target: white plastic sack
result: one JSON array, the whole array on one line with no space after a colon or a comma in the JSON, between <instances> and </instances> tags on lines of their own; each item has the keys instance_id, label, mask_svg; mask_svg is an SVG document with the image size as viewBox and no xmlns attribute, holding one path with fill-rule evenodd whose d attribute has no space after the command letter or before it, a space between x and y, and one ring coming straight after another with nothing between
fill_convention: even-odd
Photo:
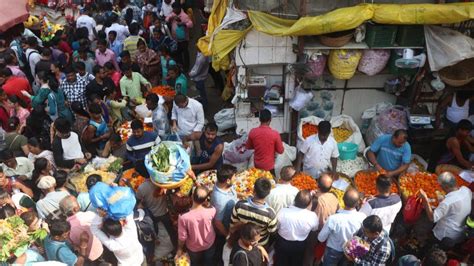
<instances>
[{"instance_id":1,"label":"white plastic sack","mask_svg":"<svg viewBox=\"0 0 474 266\"><path fill-rule=\"evenodd\" d=\"M465 59L474 57L474 39L464 35L457 31L448 28L436 26L425 26L425 35L429 64L432 71L438 71L445 67L453 65Z\"/></svg>"},{"instance_id":2,"label":"white plastic sack","mask_svg":"<svg viewBox=\"0 0 474 266\"><path fill-rule=\"evenodd\" d=\"M228 144L224 146L224 151L223 155L224 159L232 164L245 162L249 160L249 159L252 155L254 151L253 150L249 150L245 147L247 140L248 136L249 135L245 134L244 135Z\"/></svg>"},{"instance_id":3,"label":"white plastic sack","mask_svg":"<svg viewBox=\"0 0 474 266\"><path fill-rule=\"evenodd\" d=\"M298 135L297 146L299 150L301 144L305 141L305 137L304 139L303 134L302 128L304 124L309 123L315 125L319 125L320 122L325 120L315 116L310 116L300 119L300 122L297 129L297 137Z\"/></svg>"},{"instance_id":4,"label":"white plastic sack","mask_svg":"<svg viewBox=\"0 0 474 266\"><path fill-rule=\"evenodd\" d=\"M235 127L237 126L235 118L235 108L226 108L228 109L223 109L218 112L214 115L214 120L218 127L218 130L222 132L230 128Z\"/></svg>"},{"instance_id":5,"label":"white plastic sack","mask_svg":"<svg viewBox=\"0 0 474 266\"><path fill-rule=\"evenodd\" d=\"M407 170L408 173L423 172L428 168L428 163L420 156L416 154L412 154L411 161ZM424 169L419 169L419 166L412 161L415 159L422 165Z\"/></svg>"},{"instance_id":6,"label":"white plastic sack","mask_svg":"<svg viewBox=\"0 0 474 266\"><path fill-rule=\"evenodd\" d=\"M282 168L286 166L292 165L292 162L297 159L296 158L297 151L296 147L291 146L285 143L283 143L284 148L284 152L281 154L276 155L275 164L274 170L275 168L275 174L277 178L280 178L280 173Z\"/></svg>"},{"instance_id":7,"label":"white plastic sack","mask_svg":"<svg viewBox=\"0 0 474 266\"><path fill-rule=\"evenodd\" d=\"M333 117L332 118L330 122L333 128L340 127L342 127L350 130L354 133L348 138L343 142L348 142L353 143L358 145L358 151L361 152L365 149L365 144L360 130L358 126L350 116L346 115L341 115Z\"/></svg>"},{"instance_id":8,"label":"white plastic sack","mask_svg":"<svg viewBox=\"0 0 474 266\"><path fill-rule=\"evenodd\" d=\"M294 110L299 111L303 109L314 96L312 92L310 91L306 91L299 86L297 86L296 90L295 88L295 93L293 97L290 101L289 104Z\"/></svg>"}]
</instances>

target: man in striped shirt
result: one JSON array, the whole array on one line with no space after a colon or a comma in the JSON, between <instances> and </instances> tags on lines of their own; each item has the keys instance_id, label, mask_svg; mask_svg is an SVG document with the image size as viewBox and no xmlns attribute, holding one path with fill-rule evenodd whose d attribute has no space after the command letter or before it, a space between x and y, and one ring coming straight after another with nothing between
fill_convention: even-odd
<instances>
[{"instance_id":1,"label":"man in striped shirt","mask_svg":"<svg viewBox=\"0 0 474 266\"><path fill-rule=\"evenodd\" d=\"M254 185L254 192L253 197L250 197L246 200L241 200L235 204L231 218L230 232L236 231L239 226L246 223L251 223L256 224L261 237L259 244L267 248L270 246L273 239L276 234L277 228L277 221L276 212L265 202L265 198L269 195L271 188L271 182L266 178L262 177L257 179Z\"/></svg>"},{"instance_id":2,"label":"man in striped shirt","mask_svg":"<svg viewBox=\"0 0 474 266\"><path fill-rule=\"evenodd\" d=\"M143 123L139 120L135 120L131 122L132 136L128 139L126 144L127 152L127 160L128 160L135 164L138 161L143 161L146 155L151 149L154 145L160 143L160 139L156 132L152 132L144 131Z\"/></svg>"}]
</instances>

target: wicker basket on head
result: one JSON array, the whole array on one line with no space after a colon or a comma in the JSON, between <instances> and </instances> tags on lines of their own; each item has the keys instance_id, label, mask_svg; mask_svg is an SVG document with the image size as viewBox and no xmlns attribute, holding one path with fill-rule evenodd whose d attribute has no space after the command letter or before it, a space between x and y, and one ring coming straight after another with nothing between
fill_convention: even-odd
<instances>
[{"instance_id":1,"label":"wicker basket on head","mask_svg":"<svg viewBox=\"0 0 474 266\"><path fill-rule=\"evenodd\" d=\"M154 179L149 179L153 182L152 183L161 188L166 189L175 189L180 187L185 183L188 178L192 178L188 176L187 176L178 182L164 183L159 183L152 180Z\"/></svg>"},{"instance_id":2,"label":"wicker basket on head","mask_svg":"<svg viewBox=\"0 0 474 266\"><path fill-rule=\"evenodd\" d=\"M344 31L326 34L324 35L320 35L319 38L321 44L330 47L341 47L350 42L350 41L354 35L354 31L352 30L348 30L350 31Z\"/></svg>"}]
</instances>

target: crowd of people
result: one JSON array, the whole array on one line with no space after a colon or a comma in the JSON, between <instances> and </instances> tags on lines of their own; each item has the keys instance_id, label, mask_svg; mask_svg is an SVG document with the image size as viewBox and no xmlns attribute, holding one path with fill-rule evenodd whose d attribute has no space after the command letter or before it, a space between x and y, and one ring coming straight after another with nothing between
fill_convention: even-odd
<instances>
[{"instance_id":1,"label":"crowd of people","mask_svg":"<svg viewBox=\"0 0 474 266\"><path fill-rule=\"evenodd\" d=\"M367 160L381 173L376 180L377 196L366 197L352 187L344 191L343 206L330 189L339 178L336 171L339 154L337 143L331 135L331 124L325 120L318 125L318 133L306 139L299 148L295 166L284 166L279 173L275 173L275 155L285 152L280 133L270 127L272 115L267 109L259 112L260 126L249 131L246 148L254 151L254 167L279 175L275 186L266 178L258 178L254 183L252 196L246 197L238 194L233 186L237 169L223 161L224 141L217 136L218 126L205 120L208 104L205 79L211 74L217 89L223 89L222 77L209 67L209 58L198 52L193 66L190 59L190 30L195 26L191 1L165 0L141 3L123 2L122 8L117 8L108 1L85 5L74 23L56 32L51 40L43 41L27 28L17 36L0 40L0 220L19 215L31 233L40 228L47 230L47 237L30 245L21 253L11 254L5 263L14 264L55 261L70 265L169 265L188 254L191 265L231 265L238 266L261 265L391 265L446 265L450 249L460 248L470 255L473 251L473 222L472 193L467 187L458 187L454 175L447 172L440 175L438 181L446 195L437 208L433 208L425 192L420 192L427 218L434 226L423 253L403 256L396 254L393 225L401 218L402 198L390 192L391 184L407 169L411 159L411 148L404 130L379 137L367 152ZM123 170L134 168L145 180L138 188L135 195L137 203L133 213L122 219L113 219L106 211L91 204L91 195L86 192L79 193L67 185L70 173L81 170L94 157L106 158L111 155L124 159ZM202 186L196 186L188 198L177 191L159 188L150 179L143 160L153 146L170 137L178 137L185 147L192 147L191 168L197 174L206 170L217 169L217 182L211 191ZM469 121L463 120L457 124L457 135L447 143L454 150L452 158L460 158L460 164L472 166L459 156L460 142L473 127ZM370 244L365 256L351 257L344 253L345 243L356 236ZM317 179L318 190L299 190L291 184L292 179L300 170ZM169 256L157 258L154 250L165 241L170 241L172 246ZM169 86L176 92L174 97L158 95L151 90L159 85ZM147 130L138 110L143 105L151 114L152 130ZM103 180L99 174L88 175L85 185L90 190ZM129 122L132 133L126 141L116 129L125 122ZM199 92L198 100L187 95L192 83ZM166 230L166 239L157 237L160 228Z\"/></svg>"}]
</instances>

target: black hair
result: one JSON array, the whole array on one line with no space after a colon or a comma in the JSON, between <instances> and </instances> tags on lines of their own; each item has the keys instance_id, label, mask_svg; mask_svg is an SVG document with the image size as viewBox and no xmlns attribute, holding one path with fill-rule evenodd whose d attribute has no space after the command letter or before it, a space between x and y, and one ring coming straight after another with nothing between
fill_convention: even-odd
<instances>
[{"instance_id":1,"label":"black hair","mask_svg":"<svg viewBox=\"0 0 474 266\"><path fill-rule=\"evenodd\" d=\"M112 63L113 62L108 61L110 62L106 62L104 65L104 68L108 70L114 70L115 68Z\"/></svg>"},{"instance_id":2,"label":"black hair","mask_svg":"<svg viewBox=\"0 0 474 266\"><path fill-rule=\"evenodd\" d=\"M107 47L107 41L104 39L100 39L97 41L97 45L103 45Z\"/></svg>"},{"instance_id":3,"label":"black hair","mask_svg":"<svg viewBox=\"0 0 474 266\"><path fill-rule=\"evenodd\" d=\"M259 112L259 119L261 123L265 123L270 122L272 117L271 113L268 109L264 109Z\"/></svg>"},{"instance_id":4,"label":"black hair","mask_svg":"<svg viewBox=\"0 0 474 266\"><path fill-rule=\"evenodd\" d=\"M2 220L13 216L17 213L16 212L15 208L10 205L11 204L7 204L0 208L0 219Z\"/></svg>"},{"instance_id":5,"label":"black hair","mask_svg":"<svg viewBox=\"0 0 474 266\"><path fill-rule=\"evenodd\" d=\"M54 121L54 128L60 133L65 134L70 133L71 129L71 124L67 119L63 118L59 118Z\"/></svg>"},{"instance_id":6,"label":"black hair","mask_svg":"<svg viewBox=\"0 0 474 266\"><path fill-rule=\"evenodd\" d=\"M71 227L68 221L64 219L55 219L51 221L50 221L49 225L50 235L53 237L57 236L61 236L65 233L70 231L71 229Z\"/></svg>"},{"instance_id":7,"label":"black hair","mask_svg":"<svg viewBox=\"0 0 474 266\"><path fill-rule=\"evenodd\" d=\"M38 182L42 171L46 169L48 165L48 160L45 158L37 158L34 163L34 169L32 173L32 180L36 183L37 180Z\"/></svg>"},{"instance_id":8,"label":"black hair","mask_svg":"<svg viewBox=\"0 0 474 266\"><path fill-rule=\"evenodd\" d=\"M184 95L180 93L178 93L174 98L174 102L177 104L185 103L187 100L187 96Z\"/></svg>"},{"instance_id":9,"label":"black hair","mask_svg":"<svg viewBox=\"0 0 474 266\"><path fill-rule=\"evenodd\" d=\"M6 54L4 57L5 62L7 65L11 65L13 62L15 58L16 57L11 54Z\"/></svg>"},{"instance_id":10,"label":"black hair","mask_svg":"<svg viewBox=\"0 0 474 266\"><path fill-rule=\"evenodd\" d=\"M43 49L42 50L41 55L44 56L48 57L52 55L52 53L50 49L49 48L45 48Z\"/></svg>"},{"instance_id":11,"label":"black hair","mask_svg":"<svg viewBox=\"0 0 474 266\"><path fill-rule=\"evenodd\" d=\"M218 127L216 123L211 123L213 122L206 124L204 128L204 130L210 130L212 132L216 132L218 131Z\"/></svg>"},{"instance_id":12,"label":"black hair","mask_svg":"<svg viewBox=\"0 0 474 266\"><path fill-rule=\"evenodd\" d=\"M69 66L68 66L64 68L63 72L67 75L71 73L75 73L75 69L73 67Z\"/></svg>"},{"instance_id":13,"label":"black hair","mask_svg":"<svg viewBox=\"0 0 474 266\"><path fill-rule=\"evenodd\" d=\"M26 43L30 46L35 47L38 45L38 39L37 41L36 37L31 36L26 39Z\"/></svg>"},{"instance_id":14,"label":"black hair","mask_svg":"<svg viewBox=\"0 0 474 266\"><path fill-rule=\"evenodd\" d=\"M139 24L134 22L135 23L131 23L129 27L129 31L131 35L138 35L140 27ZM130 10L129 8L127 11Z\"/></svg>"},{"instance_id":15,"label":"black hair","mask_svg":"<svg viewBox=\"0 0 474 266\"><path fill-rule=\"evenodd\" d=\"M33 137L28 139L27 144L32 146L35 147L43 149L43 147L41 145L40 141L37 139L39 138Z\"/></svg>"},{"instance_id":16,"label":"black hair","mask_svg":"<svg viewBox=\"0 0 474 266\"><path fill-rule=\"evenodd\" d=\"M115 36L116 38L117 36L117 32L113 30L111 30L111 32L110 30L108 34L110 35L110 34Z\"/></svg>"},{"instance_id":17,"label":"black hair","mask_svg":"<svg viewBox=\"0 0 474 266\"><path fill-rule=\"evenodd\" d=\"M461 119L463 120L460 120L456 126L456 130L467 130L471 131L472 129L472 124L469 120L465 119Z\"/></svg>"},{"instance_id":18,"label":"black hair","mask_svg":"<svg viewBox=\"0 0 474 266\"><path fill-rule=\"evenodd\" d=\"M137 49L138 47L138 46L143 45L147 46L145 41L141 39L139 39L137 43Z\"/></svg>"},{"instance_id":19,"label":"black hair","mask_svg":"<svg viewBox=\"0 0 474 266\"><path fill-rule=\"evenodd\" d=\"M267 178L263 177L259 177L255 182L254 187L254 191L256 195L257 198L261 199L265 199L269 194L272 187L271 183L270 182Z\"/></svg>"},{"instance_id":20,"label":"black hair","mask_svg":"<svg viewBox=\"0 0 474 266\"><path fill-rule=\"evenodd\" d=\"M122 142L122 140L120 136L121 135L115 134L117 133L112 133L110 137L110 140L114 142Z\"/></svg>"},{"instance_id":21,"label":"black hair","mask_svg":"<svg viewBox=\"0 0 474 266\"><path fill-rule=\"evenodd\" d=\"M131 67L127 64L123 64L121 68L122 72L132 71Z\"/></svg>"},{"instance_id":22,"label":"black hair","mask_svg":"<svg viewBox=\"0 0 474 266\"><path fill-rule=\"evenodd\" d=\"M131 126L130 126L132 130L142 129L144 128L143 123L143 122L137 119L136 119L131 122Z\"/></svg>"},{"instance_id":23,"label":"black hair","mask_svg":"<svg viewBox=\"0 0 474 266\"><path fill-rule=\"evenodd\" d=\"M217 181L221 183L225 183L225 182L233 177L237 171L237 168L231 165L227 164L223 164L219 170L217 172Z\"/></svg>"},{"instance_id":24,"label":"black hair","mask_svg":"<svg viewBox=\"0 0 474 266\"><path fill-rule=\"evenodd\" d=\"M100 70L103 68L99 65L95 65L92 70L94 76L96 76L99 72L100 74Z\"/></svg>"},{"instance_id":25,"label":"black hair","mask_svg":"<svg viewBox=\"0 0 474 266\"><path fill-rule=\"evenodd\" d=\"M9 70L11 69L7 67L0 70L0 76L5 77L9 77L13 75L11 70Z\"/></svg>"},{"instance_id":26,"label":"black hair","mask_svg":"<svg viewBox=\"0 0 474 266\"><path fill-rule=\"evenodd\" d=\"M72 102L71 105L71 110L75 113L89 118L90 116L88 112L83 108L81 103L79 102Z\"/></svg>"},{"instance_id":27,"label":"black hair","mask_svg":"<svg viewBox=\"0 0 474 266\"><path fill-rule=\"evenodd\" d=\"M356 207L357 207L360 198L359 196L359 192L356 190L351 188L345 191L343 198L343 201L346 208L350 208L352 209ZM354 193L356 193L356 196L354 196Z\"/></svg>"},{"instance_id":28,"label":"black hair","mask_svg":"<svg viewBox=\"0 0 474 266\"><path fill-rule=\"evenodd\" d=\"M209 193L208 189L204 186L199 186L194 189L192 197L193 197L193 201L197 203L198 204L202 204L205 202L209 195Z\"/></svg>"},{"instance_id":29,"label":"black hair","mask_svg":"<svg viewBox=\"0 0 474 266\"><path fill-rule=\"evenodd\" d=\"M20 214L20 217L24 222L27 226L30 226L38 216L36 212L34 211L27 211Z\"/></svg>"},{"instance_id":30,"label":"black hair","mask_svg":"<svg viewBox=\"0 0 474 266\"><path fill-rule=\"evenodd\" d=\"M308 207L311 203L312 201L312 197L310 191L306 190L303 190L298 192L295 198L294 205L298 208L304 209Z\"/></svg>"},{"instance_id":31,"label":"black hair","mask_svg":"<svg viewBox=\"0 0 474 266\"><path fill-rule=\"evenodd\" d=\"M367 217L366 217L363 222L363 227L368 231L372 233L378 233L382 232L383 228L383 225L381 219L376 215L371 215Z\"/></svg>"},{"instance_id":32,"label":"black hair","mask_svg":"<svg viewBox=\"0 0 474 266\"><path fill-rule=\"evenodd\" d=\"M88 176L86 180L86 185L89 191L97 182L102 182L102 177L100 175L96 174L92 174Z\"/></svg>"},{"instance_id":33,"label":"black hair","mask_svg":"<svg viewBox=\"0 0 474 266\"><path fill-rule=\"evenodd\" d=\"M50 71L41 71L37 73L38 79L42 81L42 82L46 82L48 81L50 77L50 73L47 73Z\"/></svg>"},{"instance_id":34,"label":"black hair","mask_svg":"<svg viewBox=\"0 0 474 266\"><path fill-rule=\"evenodd\" d=\"M240 238L241 238L248 241L252 241L255 237L259 235L259 232L256 225L252 223L245 223L240 229Z\"/></svg>"},{"instance_id":35,"label":"black hair","mask_svg":"<svg viewBox=\"0 0 474 266\"><path fill-rule=\"evenodd\" d=\"M8 122L7 122L9 127L11 127L9 128L13 130L15 129L20 125L20 121L18 117L14 116L8 118Z\"/></svg>"},{"instance_id":36,"label":"black hair","mask_svg":"<svg viewBox=\"0 0 474 266\"><path fill-rule=\"evenodd\" d=\"M56 180L56 188L60 188L64 186L66 184L68 177L68 173L66 171L62 170L59 170L54 173L54 177Z\"/></svg>"},{"instance_id":37,"label":"black hair","mask_svg":"<svg viewBox=\"0 0 474 266\"><path fill-rule=\"evenodd\" d=\"M182 9L182 7L179 1L177 1L173 3L172 6L173 9Z\"/></svg>"},{"instance_id":38,"label":"black hair","mask_svg":"<svg viewBox=\"0 0 474 266\"><path fill-rule=\"evenodd\" d=\"M406 138L408 135L407 131L403 129L398 129L393 133L393 137L398 138L400 136L404 136Z\"/></svg>"},{"instance_id":39,"label":"black hair","mask_svg":"<svg viewBox=\"0 0 474 266\"><path fill-rule=\"evenodd\" d=\"M109 236L119 237L122 233L122 226L120 222L121 221L117 221L110 218L105 218L103 221L102 225L102 229L104 233L105 233Z\"/></svg>"},{"instance_id":40,"label":"black hair","mask_svg":"<svg viewBox=\"0 0 474 266\"><path fill-rule=\"evenodd\" d=\"M76 62L74 64L74 69L76 69L76 71L84 71L86 68L85 63L80 61Z\"/></svg>"},{"instance_id":41,"label":"black hair","mask_svg":"<svg viewBox=\"0 0 474 266\"><path fill-rule=\"evenodd\" d=\"M125 50L121 52L120 55L121 58L128 56L130 57L131 55L129 51L127 50Z\"/></svg>"},{"instance_id":42,"label":"black hair","mask_svg":"<svg viewBox=\"0 0 474 266\"><path fill-rule=\"evenodd\" d=\"M102 109L100 105L96 103L91 103L89 106L89 112L93 114L102 114Z\"/></svg>"},{"instance_id":43,"label":"black hair","mask_svg":"<svg viewBox=\"0 0 474 266\"><path fill-rule=\"evenodd\" d=\"M0 151L0 161L3 162L4 162L11 159L15 158L14 154L13 153L10 149L6 149L2 151Z\"/></svg>"},{"instance_id":44,"label":"black hair","mask_svg":"<svg viewBox=\"0 0 474 266\"><path fill-rule=\"evenodd\" d=\"M390 178L385 175L379 175L376 180L376 187L381 193L385 193L389 192L392 184L392 182L391 178Z\"/></svg>"},{"instance_id":45,"label":"black hair","mask_svg":"<svg viewBox=\"0 0 474 266\"><path fill-rule=\"evenodd\" d=\"M325 136L329 135L331 131L331 125L329 121L321 121L318 125L318 131L320 135Z\"/></svg>"},{"instance_id":46,"label":"black hair","mask_svg":"<svg viewBox=\"0 0 474 266\"><path fill-rule=\"evenodd\" d=\"M59 83L55 77L51 76L50 75L48 82L48 86L49 84L50 89L56 93L58 92L59 87Z\"/></svg>"},{"instance_id":47,"label":"black hair","mask_svg":"<svg viewBox=\"0 0 474 266\"><path fill-rule=\"evenodd\" d=\"M146 101L149 101L154 104L158 104L159 100L158 94L157 96L155 93L151 93L146 96Z\"/></svg>"}]
</instances>

